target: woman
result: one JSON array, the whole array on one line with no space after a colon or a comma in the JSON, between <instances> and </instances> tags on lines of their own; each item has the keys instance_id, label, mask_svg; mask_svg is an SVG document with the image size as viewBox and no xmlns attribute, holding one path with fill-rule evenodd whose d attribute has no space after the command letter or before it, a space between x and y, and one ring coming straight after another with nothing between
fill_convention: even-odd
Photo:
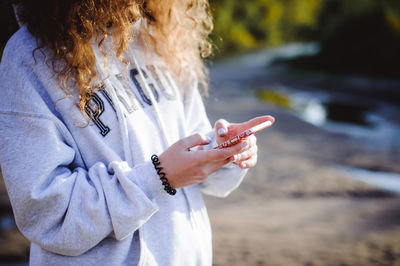
<instances>
[{"instance_id":1,"label":"woman","mask_svg":"<svg viewBox=\"0 0 400 266\"><path fill-rule=\"evenodd\" d=\"M4 51L0 69L1 90L0 113L0 164L19 229L31 242L30 264L38 265L211 265L212 259L210 226L200 191L214 196L225 196L239 185L247 169L256 165L257 151L255 137L250 137L231 147L217 150L213 147L245 129L272 118L268 116L259 117L242 124L232 124L220 119L213 130L209 124L198 89L199 84L206 90L206 72L200 56L208 56L211 48L207 38L212 26L206 1L74 0L21 0L17 2L19 19L24 25L9 41Z\"/></svg>"}]
</instances>

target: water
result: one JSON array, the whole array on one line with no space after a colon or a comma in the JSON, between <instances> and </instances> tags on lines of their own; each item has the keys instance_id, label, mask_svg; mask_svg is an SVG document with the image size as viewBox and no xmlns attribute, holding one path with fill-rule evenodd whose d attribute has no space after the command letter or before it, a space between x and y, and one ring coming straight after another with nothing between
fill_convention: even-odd
<instances>
[{"instance_id":1,"label":"water","mask_svg":"<svg viewBox=\"0 0 400 266\"><path fill-rule=\"evenodd\" d=\"M302 119L312 124L333 132L344 134L364 142L364 144L374 150L396 150L400 152L400 124L393 120L393 117L400 117L400 108L382 101L373 102L367 99L359 99L357 96L345 95L323 91L303 91L292 88L280 87L275 86L264 90L264 93L257 93L260 99L270 104L278 105L290 111ZM273 94L281 95L272 97L264 97Z\"/></svg>"},{"instance_id":2,"label":"water","mask_svg":"<svg viewBox=\"0 0 400 266\"><path fill-rule=\"evenodd\" d=\"M344 170L350 178L382 189L398 195L400 195L400 174L383 172L378 172L370 171L362 169L349 167L343 167Z\"/></svg>"}]
</instances>

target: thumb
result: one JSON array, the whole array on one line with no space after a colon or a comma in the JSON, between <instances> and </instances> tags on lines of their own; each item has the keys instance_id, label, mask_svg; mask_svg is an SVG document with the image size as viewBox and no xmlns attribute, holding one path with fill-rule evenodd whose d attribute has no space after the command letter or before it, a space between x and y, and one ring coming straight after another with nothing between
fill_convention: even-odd
<instances>
[{"instance_id":1,"label":"thumb","mask_svg":"<svg viewBox=\"0 0 400 266\"><path fill-rule=\"evenodd\" d=\"M215 130L217 136L221 137L225 137L228 132L228 130L229 122L223 119L219 119L215 124L214 126Z\"/></svg>"},{"instance_id":2,"label":"thumb","mask_svg":"<svg viewBox=\"0 0 400 266\"><path fill-rule=\"evenodd\" d=\"M184 138L179 141L179 146L183 149L188 149L201 145L206 145L210 143L204 135L200 133L198 133L185 138Z\"/></svg>"}]
</instances>

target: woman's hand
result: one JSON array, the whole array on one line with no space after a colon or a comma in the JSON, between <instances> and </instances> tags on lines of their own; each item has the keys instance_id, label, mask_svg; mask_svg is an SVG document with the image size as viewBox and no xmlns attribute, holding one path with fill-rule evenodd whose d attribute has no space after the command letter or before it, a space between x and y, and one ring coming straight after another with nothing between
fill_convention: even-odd
<instances>
[{"instance_id":1,"label":"woman's hand","mask_svg":"<svg viewBox=\"0 0 400 266\"><path fill-rule=\"evenodd\" d=\"M225 141L258 124L267 121L271 121L273 124L275 120L272 116L260 116L243 123L237 124L231 124L225 120L221 119L216 122L214 127L216 135L217 143L219 144ZM240 145L244 146L242 150L238 153L231 157L230 160L237 164L243 169L253 167L257 164L257 154L258 148L256 143L256 139L255 135L252 135L242 140L236 145Z\"/></svg>"},{"instance_id":2,"label":"woman's hand","mask_svg":"<svg viewBox=\"0 0 400 266\"><path fill-rule=\"evenodd\" d=\"M230 147L222 149L202 150L190 149L198 146L210 144L202 134L194 134L194 135L181 139L171 146L159 156L159 159L162 167L170 184L174 188L178 188L202 182L207 176L216 171L229 162L231 157L235 155L244 153L248 148L239 143Z\"/></svg>"}]
</instances>

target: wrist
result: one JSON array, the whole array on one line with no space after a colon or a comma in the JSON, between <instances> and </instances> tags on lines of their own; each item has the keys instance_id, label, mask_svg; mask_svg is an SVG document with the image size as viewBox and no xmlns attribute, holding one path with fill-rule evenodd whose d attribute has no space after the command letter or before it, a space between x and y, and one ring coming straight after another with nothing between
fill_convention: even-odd
<instances>
[{"instance_id":1,"label":"wrist","mask_svg":"<svg viewBox=\"0 0 400 266\"><path fill-rule=\"evenodd\" d=\"M164 187L164 189L167 193L171 195L175 195L176 193L176 189L175 189L171 186L167 177L161 166L161 163L159 157L156 155L152 155L151 159L155 169L160 179L161 183Z\"/></svg>"}]
</instances>

